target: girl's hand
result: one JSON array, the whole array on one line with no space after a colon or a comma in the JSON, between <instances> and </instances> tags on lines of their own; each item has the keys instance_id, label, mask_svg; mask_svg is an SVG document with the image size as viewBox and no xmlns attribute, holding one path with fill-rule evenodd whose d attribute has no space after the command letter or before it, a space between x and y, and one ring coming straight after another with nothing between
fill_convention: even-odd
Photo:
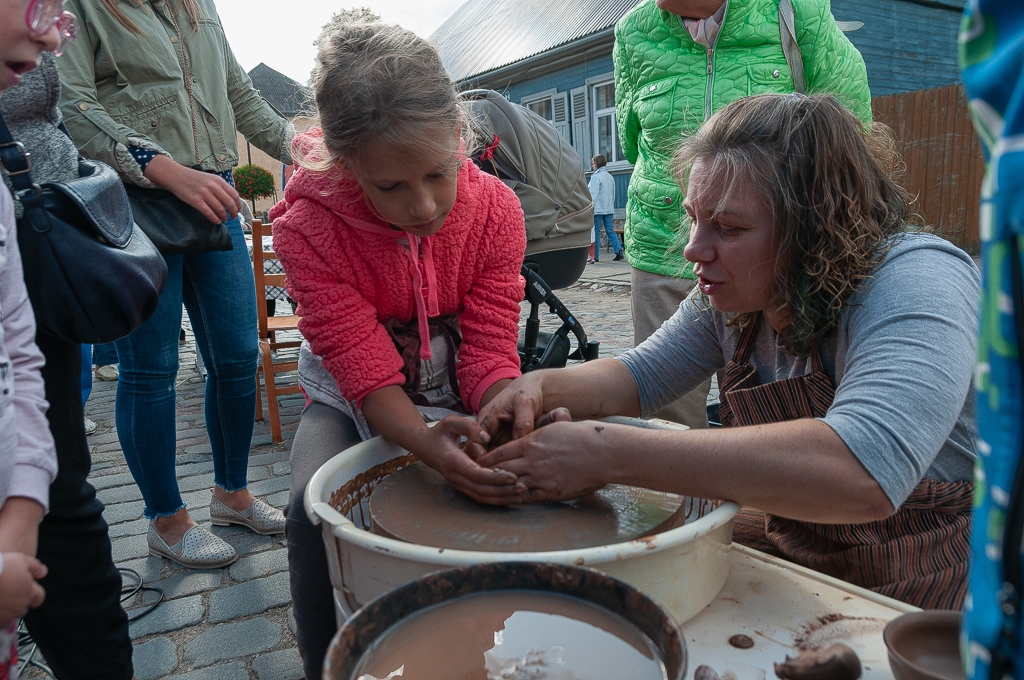
<instances>
[{"instance_id":1,"label":"girl's hand","mask_svg":"<svg viewBox=\"0 0 1024 680\"><path fill-rule=\"evenodd\" d=\"M178 198L199 211L214 224L218 224L236 216L241 209L241 201L236 191L218 175L186 167L161 154L151 159L144 172L146 178L175 194Z\"/></svg>"},{"instance_id":2,"label":"girl's hand","mask_svg":"<svg viewBox=\"0 0 1024 680\"><path fill-rule=\"evenodd\" d=\"M24 616L30 608L35 608L42 604L45 598L45 591L36 581L47 575L47 567L35 558L16 552L4 552L3 557L3 570L0 574L0 625L6 626L10 621Z\"/></svg>"},{"instance_id":3,"label":"girl's hand","mask_svg":"<svg viewBox=\"0 0 1024 680\"><path fill-rule=\"evenodd\" d=\"M489 469L476 463L471 456L483 454L490 440L488 433L471 418L449 415L432 427L426 429L423 440L414 452L424 463L441 473L452 486L479 503L492 504L506 504L517 501L516 475L503 470Z\"/></svg>"},{"instance_id":4,"label":"girl's hand","mask_svg":"<svg viewBox=\"0 0 1024 680\"><path fill-rule=\"evenodd\" d=\"M605 427L602 423L593 421L574 423L561 420L560 414L555 416L555 421L523 437L499 446L477 460L478 464L515 473L517 480L518 502L561 501L580 497L605 486L610 464L602 448L599 434ZM556 408L552 415L565 410Z\"/></svg>"}]
</instances>

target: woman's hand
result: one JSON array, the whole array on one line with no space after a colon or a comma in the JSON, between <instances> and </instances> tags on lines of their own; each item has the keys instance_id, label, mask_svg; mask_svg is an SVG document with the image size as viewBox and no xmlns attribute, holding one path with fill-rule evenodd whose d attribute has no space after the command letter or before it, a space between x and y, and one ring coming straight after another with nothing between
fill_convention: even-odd
<instances>
[{"instance_id":1,"label":"woman's hand","mask_svg":"<svg viewBox=\"0 0 1024 680\"><path fill-rule=\"evenodd\" d=\"M144 173L147 179L175 194L178 198L199 211L214 224L218 224L236 216L241 209L241 201L236 191L218 175L188 168L161 154L154 157L148 164Z\"/></svg>"},{"instance_id":2,"label":"woman's hand","mask_svg":"<svg viewBox=\"0 0 1024 680\"><path fill-rule=\"evenodd\" d=\"M569 414L563 409L557 409L544 419L554 421L520 438L497 447L477 460L480 465L514 473L517 478L516 490L519 502L557 501L578 498L606 485L606 476L610 468L608 457L603 449L600 435L606 426L596 421L569 422L563 419Z\"/></svg>"},{"instance_id":3,"label":"woman's hand","mask_svg":"<svg viewBox=\"0 0 1024 680\"><path fill-rule=\"evenodd\" d=\"M492 504L506 504L517 501L519 491L516 485L516 476L508 471L485 468L473 460L471 450L477 453L485 451L491 437L472 418L449 415L432 427L427 428L415 449L411 449L423 462L443 475L452 486L479 503Z\"/></svg>"},{"instance_id":4,"label":"woman's hand","mask_svg":"<svg viewBox=\"0 0 1024 680\"><path fill-rule=\"evenodd\" d=\"M477 420L490 437L490 444L492 448L527 435L537 427L537 421L543 414L543 396L539 373L528 373L516 379L483 407L478 415Z\"/></svg>"}]
</instances>

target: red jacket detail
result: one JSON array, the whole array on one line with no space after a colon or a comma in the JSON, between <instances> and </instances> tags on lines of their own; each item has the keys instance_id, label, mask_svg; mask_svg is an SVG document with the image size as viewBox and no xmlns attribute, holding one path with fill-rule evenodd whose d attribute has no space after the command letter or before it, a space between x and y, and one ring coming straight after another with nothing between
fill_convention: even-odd
<instances>
[{"instance_id":1,"label":"red jacket detail","mask_svg":"<svg viewBox=\"0 0 1024 680\"><path fill-rule=\"evenodd\" d=\"M406 323L417 317L417 308L429 310L430 316L458 315L463 342L458 352L456 373L464 403L473 412L478 412L483 393L499 379L519 377L518 324L523 288L520 272L526 241L523 213L516 195L499 180L465 161L459 171L456 203L438 234L403 246L410 236L387 225L368 210L358 183L333 174L298 170L288 183L284 198L272 210L274 248L285 269L289 295L298 302L299 328L336 381L343 396L359 405L368 393L386 386L403 384L402 361L382 323L392 318ZM321 132L312 130L296 139L296 144L308 146ZM417 297L412 277L418 268L425 285ZM419 267L412 259L418 253Z\"/></svg>"}]
</instances>

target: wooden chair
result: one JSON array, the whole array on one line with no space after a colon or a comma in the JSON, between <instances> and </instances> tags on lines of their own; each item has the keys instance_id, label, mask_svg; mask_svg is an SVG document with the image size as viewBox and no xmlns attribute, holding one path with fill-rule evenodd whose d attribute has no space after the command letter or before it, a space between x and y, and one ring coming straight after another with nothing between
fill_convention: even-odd
<instances>
[{"instance_id":1,"label":"wooden chair","mask_svg":"<svg viewBox=\"0 0 1024 680\"><path fill-rule=\"evenodd\" d=\"M275 362L274 355L280 350L300 347L301 340L278 341L276 334L282 331L297 330L298 315L269 317L265 298L268 287L285 287L285 274L269 274L265 272L265 261L278 258L275 252L263 249L264 239L271 237L271 225L265 225L258 219L252 222L252 258L257 297L258 325L260 349L260 364L257 374L257 385L255 420L260 422L264 418L260 377L261 373L266 390L272 437L273 442L283 441L278 396L299 393L300 389L297 384L278 387L277 374L297 370L297 358Z\"/></svg>"}]
</instances>

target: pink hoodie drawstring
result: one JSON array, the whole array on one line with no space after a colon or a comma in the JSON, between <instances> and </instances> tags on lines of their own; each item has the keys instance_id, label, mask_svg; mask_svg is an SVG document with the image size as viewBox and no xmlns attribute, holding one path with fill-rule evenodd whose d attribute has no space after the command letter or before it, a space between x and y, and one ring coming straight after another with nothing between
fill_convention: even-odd
<instances>
[{"instance_id":1,"label":"pink hoodie drawstring","mask_svg":"<svg viewBox=\"0 0 1024 680\"><path fill-rule=\"evenodd\" d=\"M420 355L422 359L430 359L432 355L430 344L429 318L439 316L436 275L433 261L430 237L417 237L407 232L401 232L383 224L376 224L353 217L332 209L333 213L340 219L355 228L373 233L392 236L398 238L404 234L407 240L411 259L410 270L413 280L414 295L417 313L418 328L421 344ZM419 258L422 245L422 264Z\"/></svg>"},{"instance_id":2,"label":"pink hoodie drawstring","mask_svg":"<svg viewBox=\"0 0 1024 680\"><path fill-rule=\"evenodd\" d=\"M431 316L435 317L439 316L439 310L436 285L436 275L433 263L431 243L428 237L420 238L407 233L407 237L411 259L411 269L417 313L418 329L421 344L420 353L421 359L429 360L432 355L428 320ZM422 245L422 264L420 260L420 245Z\"/></svg>"}]
</instances>

